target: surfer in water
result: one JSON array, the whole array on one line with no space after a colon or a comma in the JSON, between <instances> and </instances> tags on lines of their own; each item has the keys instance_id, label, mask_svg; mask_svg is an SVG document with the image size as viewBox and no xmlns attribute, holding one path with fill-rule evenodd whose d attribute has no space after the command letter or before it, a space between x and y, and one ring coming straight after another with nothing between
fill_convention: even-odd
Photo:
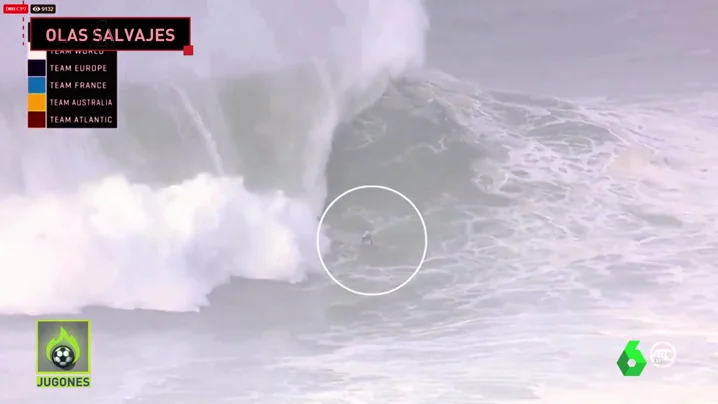
<instances>
[{"instance_id":1,"label":"surfer in water","mask_svg":"<svg viewBox=\"0 0 718 404\"><path fill-rule=\"evenodd\" d=\"M364 232L361 238L362 245L363 244L373 245L373 241L371 232L367 230L367 231ZM317 218L317 221L321 221L321 217L319 215Z\"/></svg>"},{"instance_id":2,"label":"surfer in water","mask_svg":"<svg viewBox=\"0 0 718 404\"><path fill-rule=\"evenodd\" d=\"M373 245L373 242L371 233L369 231L365 231L361 238L362 242L362 244L366 244Z\"/></svg>"}]
</instances>

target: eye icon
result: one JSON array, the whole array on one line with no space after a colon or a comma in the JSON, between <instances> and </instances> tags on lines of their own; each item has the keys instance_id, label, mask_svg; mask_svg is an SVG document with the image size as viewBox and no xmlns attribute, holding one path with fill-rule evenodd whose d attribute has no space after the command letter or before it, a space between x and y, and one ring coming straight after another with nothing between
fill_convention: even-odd
<instances>
[{"instance_id":1,"label":"eye icon","mask_svg":"<svg viewBox=\"0 0 718 404\"><path fill-rule=\"evenodd\" d=\"M38 12L40 11L40 7L38 6L33 6L32 9L33 12Z\"/></svg>"}]
</instances>

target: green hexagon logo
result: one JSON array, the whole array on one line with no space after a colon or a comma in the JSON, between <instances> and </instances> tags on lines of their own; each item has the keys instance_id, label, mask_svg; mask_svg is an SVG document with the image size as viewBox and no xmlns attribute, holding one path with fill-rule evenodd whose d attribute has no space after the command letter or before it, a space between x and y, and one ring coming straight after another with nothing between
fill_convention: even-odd
<instances>
[{"instance_id":1,"label":"green hexagon logo","mask_svg":"<svg viewBox=\"0 0 718 404\"><path fill-rule=\"evenodd\" d=\"M638 348L640 341L638 340L630 340L627 344L618 359L617 364L620 370L624 376L640 376L645 368L647 363L646 359Z\"/></svg>"}]
</instances>

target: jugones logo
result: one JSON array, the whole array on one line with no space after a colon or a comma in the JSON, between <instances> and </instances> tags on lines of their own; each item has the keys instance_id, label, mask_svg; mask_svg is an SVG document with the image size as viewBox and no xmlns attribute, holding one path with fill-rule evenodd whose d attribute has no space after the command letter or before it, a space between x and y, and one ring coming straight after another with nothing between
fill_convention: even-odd
<instances>
[{"instance_id":1,"label":"jugones logo","mask_svg":"<svg viewBox=\"0 0 718 404\"><path fill-rule=\"evenodd\" d=\"M90 387L91 347L91 326L89 320L38 320L37 325L36 345L37 387L58 387L62 388L83 387Z\"/></svg>"},{"instance_id":2,"label":"jugones logo","mask_svg":"<svg viewBox=\"0 0 718 404\"><path fill-rule=\"evenodd\" d=\"M63 370L72 370L72 369L77 361L81 356L81 349L75 337L70 334L62 327L60 327L58 335L50 340L46 345L45 350L46 358L59 368Z\"/></svg>"}]
</instances>

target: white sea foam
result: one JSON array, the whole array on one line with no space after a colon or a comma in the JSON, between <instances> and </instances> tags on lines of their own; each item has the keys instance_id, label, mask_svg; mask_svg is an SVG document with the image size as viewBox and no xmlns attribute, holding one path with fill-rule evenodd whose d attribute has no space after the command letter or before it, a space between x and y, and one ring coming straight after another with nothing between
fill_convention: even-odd
<instances>
[{"instance_id":1,"label":"white sea foam","mask_svg":"<svg viewBox=\"0 0 718 404\"><path fill-rule=\"evenodd\" d=\"M281 194L259 195L247 193L240 179L218 178L203 175L179 184L159 189L129 183L121 176L107 178L97 183L85 185L76 193L4 197L0 206L0 239L2 243L0 254L5 285L10 285L0 297L0 305L6 313L30 313L69 312L86 305L96 305L120 308L147 308L172 311L191 310L204 304L206 295L216 286L235 276L296 282L304 279L307 269L316 266L316 256L312 252L315 221L308 206Z\"/></svg>"}]
</instances>

